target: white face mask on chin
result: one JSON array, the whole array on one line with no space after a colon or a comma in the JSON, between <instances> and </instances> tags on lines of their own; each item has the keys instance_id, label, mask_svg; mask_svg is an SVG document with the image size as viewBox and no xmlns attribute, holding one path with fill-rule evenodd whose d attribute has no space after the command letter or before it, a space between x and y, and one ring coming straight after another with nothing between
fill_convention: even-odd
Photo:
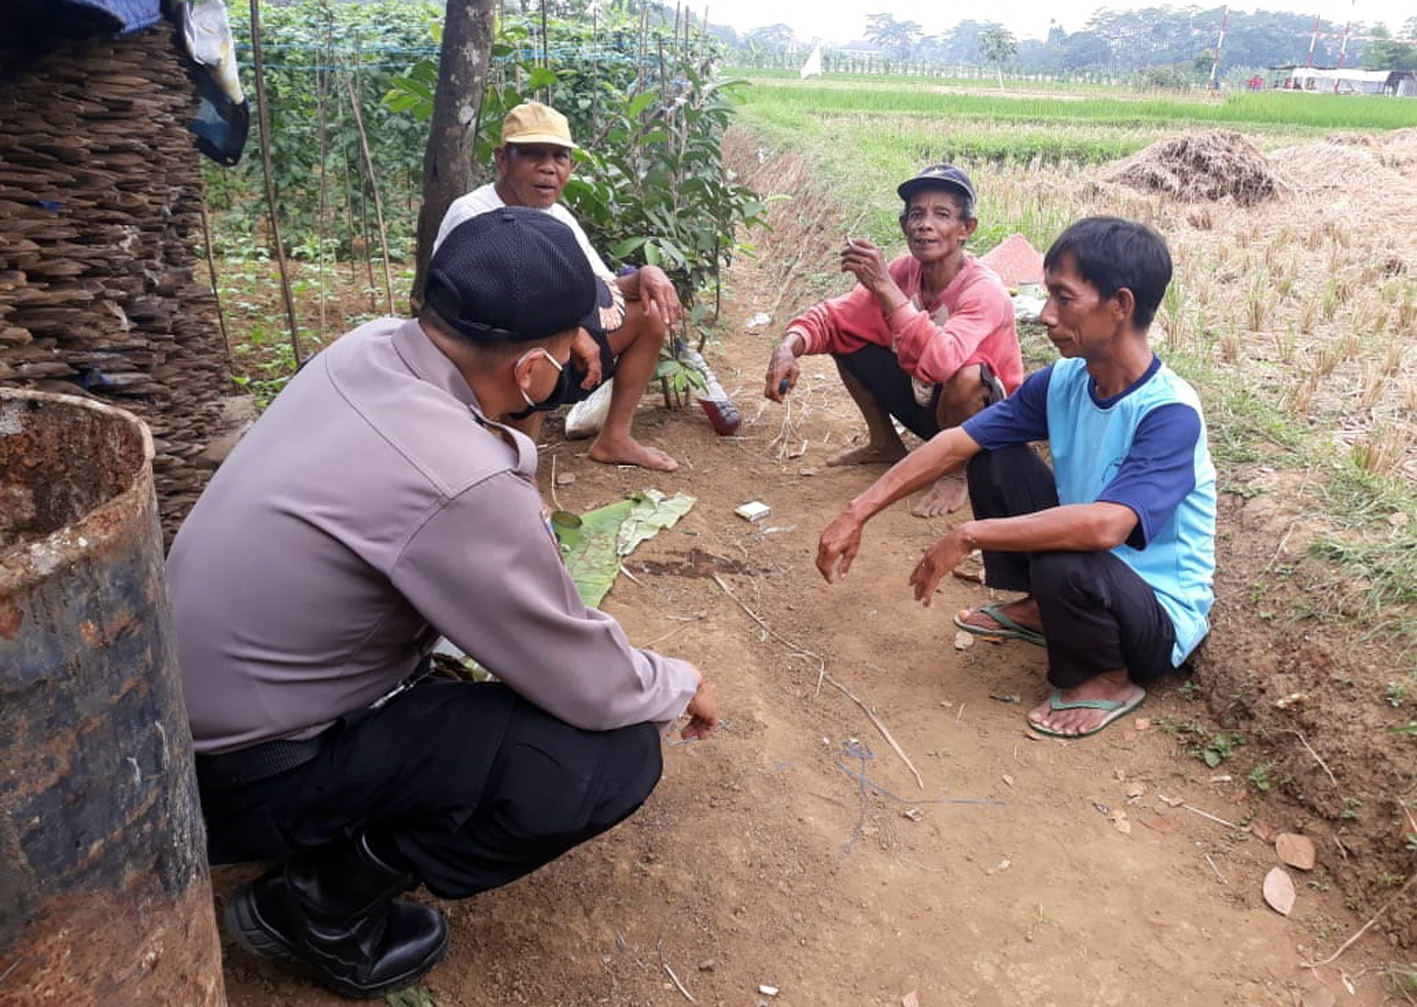
<instances>
[{"instance_id":1,"label":"white face mask on chin","mask_svg":"<svg viewBox=\"0 0 1417 1007\"><path fill-rule=\"evenodd\" d=\"M540 346L529 351L520 358L515 366L519 368L522 362L534 354L539 354L554 367L558 375L558 380L547 397L538 402L531 399L524 388L519 387L519 391L527 405L527 409L517 414L513 414L513 418L521 419L535 412L544 412L554 410L564 402L569 390L571 374L547 351Z\"/></svg>"}]
</instances>

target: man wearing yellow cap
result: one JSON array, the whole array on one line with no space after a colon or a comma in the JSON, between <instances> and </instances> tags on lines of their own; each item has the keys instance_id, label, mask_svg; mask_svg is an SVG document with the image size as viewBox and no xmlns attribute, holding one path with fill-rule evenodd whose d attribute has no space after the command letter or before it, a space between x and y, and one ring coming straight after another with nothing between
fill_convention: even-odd
<instances>
[{"instance_id":1,"label":"man wearing yellow cap","mask_svg":"<svg viewBox=\"0 0 1417 1007\"><path fill-rule=\"evenodd\" d=\"M542 209L571 228L594 272L613 279L625 296L627 311L624 324L609 334L594 336L582 329L573 345L569 380L562 383L563 394L537 404L536 410L510 417L516 426L535 440L539 432L543 410L585 399L602 381L615 377L609 407L600 431L589 452L591 459L608 464L630 464L661 471L674 471L679 464L666 452L640 443L630 434L636 406L653 375L668 326L679 324L683 310L672 283L659 267L645 266L617 278L603 262L573 215L558 201L574 167L573 143L566 117L549 106L530 101L513 108L502 122L501 144L494 152L497 179L453 201L443 219L434 248L462 221L506 205Z\"/></svg>"}]
</instances>

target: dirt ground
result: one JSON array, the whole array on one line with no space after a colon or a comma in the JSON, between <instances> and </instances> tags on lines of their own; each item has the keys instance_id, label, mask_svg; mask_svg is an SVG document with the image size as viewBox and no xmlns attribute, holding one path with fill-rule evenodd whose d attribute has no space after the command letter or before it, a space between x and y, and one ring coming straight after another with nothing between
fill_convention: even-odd
<instances>
[{"instance_id":1,"label":"dirt ground","mask_svg":"<svg viewBox=\"0 0 1417 1007\"><path fill-rule=\"evenodd\" d=\"M820 402L804 456L778 462L771 442L782 426L780 407L751 404L758 361L746 348L722 369L748 411L740 439L718 439L696 412L645 414L645 434L684 462L682 472L653 481L662 489L692 493L699 502L679 526L638 549L605 604L637 643L694 660L714 679L727 723L712 741L666 744L664 781L643 810L620 828L518 883L468 902L443 904L454 927L453 951L427 984L440 1005L672 1005L686 1001L668 970L700 1004L896 1005L914 991L921 1007L1161 1004L1288 1007L1300 991L1324 985L1348 1004L1378 1005L1386 948L1377 939L1358 944L1334 966L1309 973L1300 963L1329 954L1362 920L1344 909L1339 893L1295 873L1300 895L1289 920L1262 905L1259 885L1276 860L1268 844L1167 801L1178 800L1236 824L1256 811L1277 829L1296 825L1295 812L1259 802L1242 777L1220 779L1155 727L1157 718L1194 719L1196 708L1170 687L1148 701L1144 732L1130 720L1083 742L1041 740L1023 727L1026 705L1042 695L1043 651L1018 643L954 650L950 612L984 599L984 588L950 580L929 610L912 602L905 578L922 548L950 522L918 520L900 505L871 524L863 554L844 583L828 587L811 567L818 532L879 470L823 469L821 459L855 427L827 366L809 361L806 382ZM232 1007L312 1007L340 1001L228 946L228 994ZM643 473L595 465L574 441L549 447L576 482L556 489L561 506L584 510L649 484ZM922 774L923 789L862 711L829 684L818 689L818 664L796 650L819 654L829 674L872 708ZM751 527L731 512L748 497L768 502L771 516ZM713 579L715 575L776 634L770 637ZM250 871L219 871L220 891ZM1120 832L1108 814L1125 813L1131 832ZM1356 998L1342 990L1343 971L1356 983Z\"/></svg>"},{"instance_id":2,"label":"dirt ground","mask_svg":"<svg viewBox=\"0 0 1417 1007\"><path fill-rule=\"evenodd\" d=\"M1392 969L1412 959L1413 921L1391 911L1333 962L1317 968L1395 894L1403 876L1399 825L1371 799L1362 816L1348 816L1358 795L1412 793L1412 750L1379 756L1381 715L1358 710L1344 731L1324 718L1383 649L1255 618L1251 587L1295 527L1283 504L1289 473L1254 473L1272 492L1224 493L1216 624L1191 686L1181 677L1153 693L1140 713L1085 741L1042 740L1024 727L1025 710L1044 695L1044 652L1023 643L956 645L950 614L989 597L980 585L948 577L930 609L914 604L905 580L919 553L956 519L919 520L902 503L873 522L851 576L831 587L813 569L817 534L881 469L825 468L824 459L860 429L829 360L810 358L789 408L765 402L759 389L768 346L795 303L771 265L782 247L734 266L723 344L709 356L745 415L738 437L718 439L697 409L669 410L647 395L637 429L683 464L667 477L589 462L585 443L549 435L540 467L544 493L559 507L582 511L651 485L699 499L681 524L637 549L605 604L639 645L695 660L714 681L726 722L709 742L666 740L664 780L640 814L523 881L466 902L441 904L453 925L453 949L426 985L441 1007L501 1004L956 1007L1067 1007L1152 1004L1240 1007L1405 1003L1391 988ZM321 1007L342 1002L287 970L226 946L226 982L231 1007ZM1318 867L1293 874L1298 900L1287 919L1265 906L1260 885L1278 859L1267 836L1302 831L1318 842ZM1214 769L1193 755L1199 728L1240 732L1250 744ZM732 508L752 498L771 505L768 518L749 525ZM216 871L218 899L255 868ZM1275 785L1261 792L1251 774L1268 760ZM1278 712L1273 701L1300 691L1312 698ZM749 332L746 320L768 309L775 324ZM920 784L880 730L883 725L920 774ZM551 486L551 458L574 482ZM805 252L808 265L829 255L826 243Z\"/></svg>"}]
</instances>

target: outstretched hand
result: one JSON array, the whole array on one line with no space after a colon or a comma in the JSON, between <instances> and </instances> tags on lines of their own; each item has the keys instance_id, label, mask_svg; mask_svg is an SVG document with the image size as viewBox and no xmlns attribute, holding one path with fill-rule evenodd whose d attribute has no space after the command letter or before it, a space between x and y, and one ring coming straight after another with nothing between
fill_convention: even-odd
<instances>
[{"instance_id":1,"label":"outstretched hand","mask_svg":"<svg viewBox=\"0 0 1417 1007\"><path fill-rule=\"evenodd\" d=\"M861 543L862 523L847 512L843 512L825 529L820 538L816 567L828 583L833 583L847 574Z\"/></svg>"},{"instance_id":2,"label":"outstretched hand","mask_svg":"<svg viewBox=\"0 0 1417 1007\"><path fill-rule=\"evenodd\" d=\"M915 600L928 607L941 580L959 565L971 551L957 531L952 531L932 545L925 553L910 575L909 584L913 587Z\"/></svg>"}]
</instances>

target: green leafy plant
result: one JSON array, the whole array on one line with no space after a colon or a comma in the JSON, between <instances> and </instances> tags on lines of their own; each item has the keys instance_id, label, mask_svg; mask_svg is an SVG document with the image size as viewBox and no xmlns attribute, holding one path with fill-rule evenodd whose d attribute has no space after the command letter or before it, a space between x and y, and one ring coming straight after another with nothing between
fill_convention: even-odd
<instances>
[{"instance_id":1,"label":"green leafy plant","mask_svg":"<svg viewBox=\"0 0 1417 1007\"><path fill-rule=\"evenodd\" d=\"M1205 732L1191 750L1191 754L1197 755L1209 768L1214 768L1233 755L1236 748L1243 744L1243 737L1237 733L1217 732L1213 733Z\"/></svg>"},{"instance_id":2,"label":"green leafy plant","mask_svg":"<svg viewBox=\"0 0 1417 1007\"><path fill-rule=\"evenodd\" d=\"M1394 967L1389 974L1391 990L1394 994L1404 996L1410 999L1417 994L1417 962L1413 962L1403 967Z\"/></svg>"},{"instance_id":3,"label":"green leafy plant","mask_svg":"<svg viewBox=\"0 0 1417 1007\"><path fill-rule=\"evenodd\" d=\"M363 255L376 243L373 198L375 186L382 196L390 255L398 260L411 252L422 183L422 158L427 128L413 116L379 102L395 75L412 60L437 49L430 43L430 26L442 23L440 5L379 0L354 5L324 0L303 0L283 6L263 5L261 28L273 174L278 196L277 210L288 254L305 259L331 250L341 258ZM203 163L217 254L228 257L265 257L268 238L259 149L266 141L253 114L251 136L241 162L229 168ZM241 5L231 5L230 16L243 88L254 96L249 12ZM372 175L362 163L360 132L351 108L352 96L358 100L373 168Z\"/></svg>"},{"instance_id":4,"label":"green leafy plant","mask_svg":"<svg viewBox=\"0 0 1417 1007\"><path fill-rule=\"evenodd\" d=\"M670 353L664 353L658 362L653 377L664 382L664 386L675 396L684 395L692 389L704 389L705 379L701 372Z\"/></svg>"},{"instance_id":5,"label":"green leafy plant","mask_svg":"<svg viewBox=\"0 0 1417 1007\"><path fill-rule=\"evenodd\" d=\"M667 38L660 32L641 37L627 27L604 29L599 43L581 21L549 20L547 30L561 47L582 46L582 56L559 56L552 67L539 65L531 20L506 18L492 49L497 66L482 100L474 156L480 165L490 164L504 113L524 100L541 99L566 114L579 143L576 170L563 191L563 201L613 264L658 266L668 274L688 312L689 323L704 332L716 315L704 301L718 295L721 270L740 249L739 229L762 223L767 202L738 182L722 162L721 139L736 110L732 95L741 82L716 76L719 48L709 37ZM393 80L385 104L422 121L430 117L437 78L437 58L427 58ZM660 372L679 392L696 382L687 369L667 359Z\"/></svg>"},{"instance_id":6,"label":"green leafy plant","mask_svg":"<svg viewBox=\"0 0 1417 1007\"><path fill-rule=\"evenodd\" d=\"M426 987L420 985L407 988L387 995L386 1000L389 1007L439 1007L438 1002Z\"/></svg>"},{"instance_id":7,"label":"green leafy plant","mask_svg":"<svg viewBox=\"0 0 1417 1007\"><path fill-rule=\"evenodd\" d=\"M1203 762L1210 768L1215 768L1234 754L1236 749L1244 744L1244 736L1237 732L1214 731L1197 721L1178 721L1167 718L1156 718L1155 725L1160 731L1175 735L1185 743L1187 753ZM1263 777L1267 789L1269 764L1265 764L1265 773Z\"/></svg>"}]
</instances>

